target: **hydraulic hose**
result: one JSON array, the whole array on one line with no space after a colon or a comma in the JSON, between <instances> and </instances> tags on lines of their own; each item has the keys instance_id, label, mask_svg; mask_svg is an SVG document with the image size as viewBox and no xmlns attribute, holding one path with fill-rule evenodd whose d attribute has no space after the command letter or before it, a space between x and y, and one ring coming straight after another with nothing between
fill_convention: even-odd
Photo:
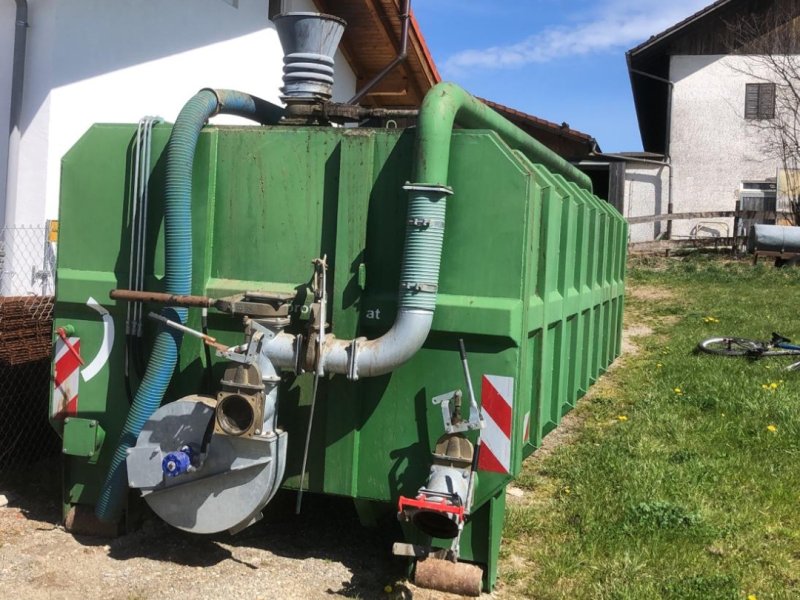
<instances>
[{"instance_id":1,"label":"hydraulic hose","mask_svg":"<svg viewBox=\"0 0 800 600\"><path fill-rule=\"evenodd\" d=\"M191 293L192 273L192 230L191 215L193 163L200 132L208 119L217 114L229 114L243 117L265 124L276 124L284 114L282 108L245 93L229 90L217 90L203 89L189 100L178 115L166 148L165 221L165 273L166 293L186 296ZM127 472L125 463L128 449L134 446L145 423L161 404L177 363L182 336L178 330L164 327L158 332L144 376L137 391L124 425L95 509L96 514L102 521L118 521L127 500ZM165 308L162 313L167 319L184 324L187 316L187 308Z\"/></svg>"}]
</instances>

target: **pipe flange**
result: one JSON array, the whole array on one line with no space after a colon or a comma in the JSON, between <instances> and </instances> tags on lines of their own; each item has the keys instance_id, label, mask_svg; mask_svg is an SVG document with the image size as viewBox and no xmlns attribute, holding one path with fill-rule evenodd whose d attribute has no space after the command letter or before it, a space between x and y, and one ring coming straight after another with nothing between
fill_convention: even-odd
<instances>
[{"instance_id":1,"label":"pipe flange","mask_svg":"<svg viewBox=\"0 0 800 600\"><path fill-rule=\"evenodd\" d=\"M358 371L358 361L359 345L368 340L366 337L358 337L353 340L349 347L347 369L347 376L348 380L355 381L359 380Z\"/></svg>"},{"instance_id":2,"label":"pipe flange","mask_svg":"<svg viewBox=\"0 0 800 600\"><path fill-rule=\"evenodd\" d=\"M302 334L298 334L295 339L294 356L294 365L293 370L296 375L302 375L305 371L303 367L303 346L304 338Z\"/></svg>"}]
</instances>

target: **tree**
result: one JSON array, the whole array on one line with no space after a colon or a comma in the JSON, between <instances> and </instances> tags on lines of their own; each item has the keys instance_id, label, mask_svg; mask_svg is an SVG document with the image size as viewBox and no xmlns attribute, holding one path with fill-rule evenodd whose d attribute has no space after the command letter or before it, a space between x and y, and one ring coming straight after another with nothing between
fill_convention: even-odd
<instances>
[{"instance_id":1,"label":"tree","mask_svg":"<svg viewBox=\"0 0 800 600\"><path fill-rule=\"evenodd\" d=\"M786 194L785 200L791 213L793 224L800 225L800 53L800 2L796 0L775 0L761 4L764 9L727 24L729 49L732 54L747 57L732 68L749 76L763 86L748 86L745 110L745 116L752 126L762 131L763 153L777 159L785 175L778 188Z\"/></svg>"}]
</instances>

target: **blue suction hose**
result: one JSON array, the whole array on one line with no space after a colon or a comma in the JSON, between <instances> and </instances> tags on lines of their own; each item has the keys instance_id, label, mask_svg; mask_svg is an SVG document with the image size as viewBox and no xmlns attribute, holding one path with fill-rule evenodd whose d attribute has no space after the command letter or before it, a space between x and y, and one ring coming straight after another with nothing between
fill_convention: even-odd
<instances>
[{"instance_id":1,"label":"blue suction hose","mask_svg":"<svg viewBox=\"0 0 800 600\"><path fill-rule=\"evenodd\" d=\"M217 90L203 89L186 103L177 118L166 149L165 221L166 293L178 295L191 295L192 271L192 229L191 214L193 161L200 133L207 120L217 114L231 114L247 118L263 124L276 124L283 115L283 108L245 93L229 90ZM175 329L163 327L158 333L142 380L130 408L95 509L98 519L109 522L119 521L126 503L128 486L127 482L126 459L128 449L134 446L145 423L161 404L177 363L183 334ZM185 324L188 310L184 308L164 308L161 314L170 320Z\"/></svg>"}]
</instances>

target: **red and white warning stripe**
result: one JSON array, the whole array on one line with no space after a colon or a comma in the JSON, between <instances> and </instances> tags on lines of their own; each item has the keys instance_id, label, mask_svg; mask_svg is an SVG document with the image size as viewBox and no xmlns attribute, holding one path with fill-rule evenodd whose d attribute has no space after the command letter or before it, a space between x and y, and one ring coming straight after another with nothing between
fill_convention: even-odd
<instances>
[{"instance_id":1,"label":"red and white warning stripe","mask_svg":"<svg viewBox=\"0 0 800 600\"><path fill-rule=\"evenodd\" d=\"M78 389L80 377L80 364L76 354L71 351L61 338L56 338L55 354L54 385L51 404L52 419L60 419L77 414L78 400ZM80 353L80 339L76 337L70 337L69 342L78 354Z\"/></svg>"},{"instance_id":2,"label":"red and white warning stripe","mask_svg":"<svg viewBox=\"0 0 800 600\"><path fill-rule=\"evenodd\" d=\"M513 404L514 378L492 375L484 375L482 381L481 404L485 427L481 433L481 446L478 461L478 470L489 471L500 473L509 473L511 469L511 440L513 417Z\"/></svg>"}]
</instances>

